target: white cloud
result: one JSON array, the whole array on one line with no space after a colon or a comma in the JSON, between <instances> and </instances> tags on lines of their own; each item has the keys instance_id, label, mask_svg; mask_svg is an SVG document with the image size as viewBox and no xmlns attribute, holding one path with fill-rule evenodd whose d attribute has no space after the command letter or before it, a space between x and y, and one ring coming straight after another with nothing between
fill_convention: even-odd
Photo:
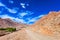
<instances>
[{"instance_id":1,"label":"white cloud","mask_svg":"<svg viewBox=\"0 0 60 40\"><path fill-rule=\"evenodd\" d=\"M9 1L9 3L14 3L14 1L10 0Z\"/></svg>"},{"instance_id":2,"label":"white cloud","mask_svg":"<svg viewBox=\"0 0 60 40\"><path fill-rule=\"evenodd\" d=\"M11 9L8 8L7 10L11 13L17 13L17 10Z\"/></svg>"},{"instance_id":3,"label":"white cloud","mask_svg":"<svg viewBox=\"0 0 60 40\"><path fill-rule=\"evenodd\" d=\"M26 6L24 5L29 6L28 2L27 4L25 3L20 3L20 5L24 6Z\"/></svg>"},{"instance_id":4,"label":"white cloud","mask_svg":"<svg viewBox=\"0 0 60 40\"><path fill-rule=\"evenodd\" d=\"M16 18L13 19L17 22L26 23L26 21L22 19Z\"/></svg>"},{"instance_id":5,"label":"white cloud","mask_svg":"<svg viewBox=\"0 0 60 40\"><path fill-rule=\"evenodd\" d=\"M5 5L4 4L0 2L0 6L4 6L5 8Z\"/></svg>"},{"instance_id":6,"label":"white cloud","mask_svg":"<svg viewBox=\"0 0 60 40\"><path fill-rule=\"evenodd\" d=\"M30 11L26 11L24 12L20 12L18 15L20 18L28 15L32 15L34 13Z\"/></svg>"},{"instance_id":7,"label":"white cloud","mask_svg":"<svg viewBox=\"0 0 60 40\"><path fill-rule=\"evenodd\" d=\"M34 22L38 19L37 18L33 18L31 19L27 19L30 21L27 22L28 24L32 22Z\"/></svg>"},{"instance_id":8,"label":"white cloud","mask_svg":"<svg viewBox=\"0 0 60 40\"><path fill-rule=\"evenodd\" d=\"M0 15L1 18L6 19L4 18L9 18L16 22L26 23L27 22L22 19L17 18L9 16L10 15Z\"/></svg>"},{"instance_id":9,"label":"white cloud","mask_svg":"<svg viewBox=\"0 0 60 40\"><path fill-rule=\"evenodd\" d=\"M15 19L14 18L14 17L9 16L5 14L6 15L0 15L0 17L4 19L5 18Z\"/></svg>"},{"instance_id":10,"label":"white cloud","mask_svg":"<svg viewBox=\"0 0 60 40\"><path fill-rule=\"evenodd\" d=\"M20 5L24 6L26 4L24 3L20 3Z\"/></svg>"},{"instance_id":11,"label":"white cloud","mask_svg":"<svg viewBox=\"0 0 60 40\"><path fill-rule=\"evenodd\" d=\"M28 24L32 22L36 22L39 18L43 17L45 15L38 15L40 16L30 19L28 18L29 21L27 22Z\"/></svg>"},{"instance_id":12,"label":"white cloud","mask_svg":"<svg viewBox=\"0 0 60 40\"><path fill-rule=\"evenodd\" d=\"M23 7L21 8L26 8L25 5L27 4L23 3L21 3L19 4Z\"/></svg>"},{"instance_id":13,"label":"white cloud","mask_svg":"<svg viewBox=\"0 0 60 40\"><path fill-rule=\"evenodd\" d=\"M39 15L38 17L40 17L38 18L42 17L46 15Z\"/></svg>"},{"instance_id":14,"label":"white cloud","mask_svg":"<svg viewBox=\"0 0 60 40\"><path fill-rule=\"evenodd\" d=\"M40 16L30 19L29 17L27 22L23 19L21 19L9 16L10 15L0 15L1 18L9 18L16 22L27 23L28 24L36 22L38 19L39 18L43 16L41 14Z\"/></svg>"},{"instance_id":15,"label":"white cloud","mask_svg":"<svg viewBox=\"0 0 60 40\"><path fill-rule=\"evenodd\" d=\"M23 17L27 15L28 13L23 12L18 14L21 15L19 16Z\"/></svg>"},{"instance_id":16,"label":"white cloud","mask_svg":"<svg viewBox=\"0 0 60 40\"><path fill-rule=\"evenodd\" d=\"M13 13L17 13L18 12L18 8L15 8L11 9L7 7L4 7L9 11L7 12Z\"/></svg>"},{"instance_id":17,"label":"white cloud","mask_svg":"<svg viewBox=\"0 0 60 40\"><path fill-rule=\"evenodd\" d=\"M17 7L11 9L7 7L7 6L0 2L0 6L4 6L3 7L9 11L7 12L13 13L17 13L18 9Z\"/></svg>"},{"instance_id":18,"label":"white cloud","mask_svg":"<svg viewBox=\"0 0 60 40\"><path fill-rule=\"evenodd\" d=\"M23 7L21 8L27 8L25 7L30 5L25 3L21 3L19 4Z\"/></svg>"},{"instance_id":19,"label":"white cloud","mask_svg":"<svg viewBox=\"0 0 60 40\"><path fill-rule=\"evenodd\" d=\"M24 6L22 6L22 8L27 8Z\"/></svg>"}]
</instances>

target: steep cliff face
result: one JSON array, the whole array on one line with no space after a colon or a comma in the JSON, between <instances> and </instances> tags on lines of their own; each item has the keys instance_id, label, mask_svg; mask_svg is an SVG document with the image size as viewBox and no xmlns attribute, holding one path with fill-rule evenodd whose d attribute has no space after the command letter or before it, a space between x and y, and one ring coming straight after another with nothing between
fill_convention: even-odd
<instances>
[{"instance_id":1,"label":"steep cliff face","mask_svg":"<svg viewBox=\"0 0 60 40\"><path fill-rule=\"evenodd\" d=\"M47 15L46 15L37 21L32 25L30 26L32 27L28 27L18 31L5 36L1 37L0 36L0 40L4 40L5 39L6 40L60 40L60 12L51 12ZM4 39L3 39L3 38L4 38Z\"/></svg>"}]
</instances>

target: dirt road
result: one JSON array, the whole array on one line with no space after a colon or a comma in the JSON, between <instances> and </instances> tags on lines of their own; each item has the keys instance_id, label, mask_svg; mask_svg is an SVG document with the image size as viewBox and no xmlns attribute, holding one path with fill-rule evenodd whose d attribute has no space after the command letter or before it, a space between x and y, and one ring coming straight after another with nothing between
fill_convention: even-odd
<instances>
[{"instance_id":1,"label":"dirt road","mask_svg":"<svg viewBox=\"0 0 60 40\"><path fill-rule=\"evenodd\" d=\"M0 37L0 40L54 40L50 38L50 37L39 34L38 34L27 29L22 29L24 30L21 30L17 32L11 33L11 34Z\"/></svg>"}]
</instances>

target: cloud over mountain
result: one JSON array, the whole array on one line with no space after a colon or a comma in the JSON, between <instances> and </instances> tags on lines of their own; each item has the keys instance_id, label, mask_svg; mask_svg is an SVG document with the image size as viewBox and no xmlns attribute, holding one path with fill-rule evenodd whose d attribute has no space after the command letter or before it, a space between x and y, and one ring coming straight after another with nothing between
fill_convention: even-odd
<instances>
[{"instance_id":1,"label":"cloud over mountain","mask_svg":"<svg viewBox=\"0 0 60 40\"><path fill-rule=\"evenodd\" d=\"M17 22L22 22L22 23L33 24L36 20L38 20L40 17L42 17L44 14L41 15L36 15L36 16L34 15L35 13L33 11L25 10L25 9L22 10L20 9L22 7L22 8L26 8L26 6L29 6L29 4L28 3L24 3L24 2L19 3L20 6L21 6L21 7L14 6L12 4L14 4L15 2L11 0L6 1L8 2L8 4L11 4L13 7L8 7L9 6L3 3L3 2L0 2L0 16L1 18L9 18ZM10 5L9 5L10 6Z\"/></svg>"}]
</instances>

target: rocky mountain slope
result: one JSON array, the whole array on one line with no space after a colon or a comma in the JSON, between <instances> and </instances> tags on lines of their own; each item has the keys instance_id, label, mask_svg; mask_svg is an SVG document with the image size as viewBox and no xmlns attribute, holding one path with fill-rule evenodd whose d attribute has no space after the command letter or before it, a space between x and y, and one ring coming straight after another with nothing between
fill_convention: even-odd
<instances>
[{"instance_id":1,"label":"rocky mountain slope","mask_svg":"<svg viewBox=\"0 0 60 40\"><path fill-rule=\"evenodd\" d=\"M0 40L56 40L60 40L60 12L51 12L47 15L46 15L37 21L32 25L30 26L32 27L28 27L24 28L23 29L16 32L14 32L10 34L0 37ZM3 39L3 38L4 38L5 39Z\"/></svg>"},{"instance_id":2,"label":"rocky mountain slope","mask_svg":"<svg viewBox=\"0 0 60 40\"><path fill-rule=\"evenodd\" d=\"M18 30L21 28L29 26L27 24L19 23L15 22L8 18L5 19L1 18L0 19L0 28L5 28L9 27L16 28Z\"/></svg>"},{"instance_id":3,"label":"rocky mountain slope","mask_svg":"<svg viewBox=\"0 0 60 40\"><path fill-rule=\"evenodd\" d=\"M15 29L15 31L19 30L25 27L28 27L29 25L21 23L19 23L15 22L8 18L2 19L4 18L0 18L0 36L2 36L12 33L7 31L12 31L12 29Z\"/></svg>"}]
</instances>

